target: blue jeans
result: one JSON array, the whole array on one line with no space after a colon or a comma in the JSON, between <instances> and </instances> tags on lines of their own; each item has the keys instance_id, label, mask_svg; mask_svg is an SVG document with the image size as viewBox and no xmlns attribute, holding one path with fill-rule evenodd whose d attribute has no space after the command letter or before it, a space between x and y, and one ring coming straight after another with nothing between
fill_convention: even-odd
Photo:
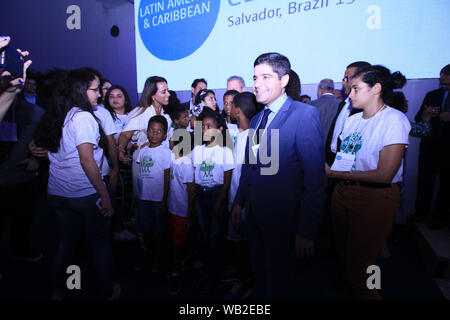
<instances>
[{"instance_id":1,"label":"blue jeans","mask_svg":"<svg viewBox=\"0 0 450 320\"><path fill-rule=\"evenodd\" d=\"M51 195L48 195L49 204L54 210L57 216L60 235L60 241L55 255L53 275L53 292L64 292L66 288L66 281L69 276L66 272L67 268L71 263L77 247L81 245L81 237L84 232L87 238L87 243L95 272L102 285L102 295L107 296L111 294L114 283L113 276L113 269L112 252L110 240L110 218L101 215L96 205L99 195L96 193L88 196L76 198L69 198ZM81 274L83 277L83 270Z\"/></svg>"},{"instance_id":2,"label":"blue jeans","mask_svg":"<svg viewBox=\"0 0 450 320\"><path fill-rule=\"evenodd\" d=\"M161 206L162 202L145 200L138 200L137 213L137 217L136 226L138 231L151 231L154 235L166 232L167 218L167 212L161 212Z\"/></svg>"},{"instance_id":3,"label":"blue jeans","mask_svg":"<svg viewBox=\"0 0 450 320\"><path fill-rule=\"evenodd\" d=\"M202 239L200 247L205 264L205 271L208 277L212 278L216 278L220 270L221 266L220 259L224 256L220 249L222 231L224 230L226 207L226 201L224 200L220 208L220 216L213 216L213 208L222 190L222 185L219 185L212 188L206 188L198 185L199 190L197 194L196 201L197 214L202 236Z\"/></svg>"}]
</instances>

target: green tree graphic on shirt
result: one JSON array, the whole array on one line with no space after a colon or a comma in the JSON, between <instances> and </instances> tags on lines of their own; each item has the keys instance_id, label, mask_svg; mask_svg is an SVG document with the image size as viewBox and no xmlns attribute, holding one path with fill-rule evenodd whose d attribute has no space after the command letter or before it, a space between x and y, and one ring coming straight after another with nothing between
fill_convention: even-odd
<instances>
[{"instance_id":1,"label":"green tree graphic on shirt","mask_svg":"<svg viewBox=\"0 0 450 320\"><path fill-rule=\"evenodd\" d=\"M207 163L207 161L203 161L200 167L200 170L203 174L203 176L201 177L206 178L213 177L212 171L214 168L214 163L210 160L209 159Z\"/></svg>"},{"instance_id":2,"label":"green tree graphic on shirt","mask_svg":"<svg viewBox=\"0 0 450 320\"><path fill-rule=\"evenodd\" d=\"M142 173L149 174L151 170L151 166L152 168L154 165L153 159L150 157L143 157L142 161L141 162L141 171Z\"/></svg>"},{"instance_id":3,"label":"green tree graphic on shirt","mask_svg":"<svg viewBox=\"0 0 450 320\"><path fill-rule=\"evenodd\" d=\"M342 142L340 150L345 153L349 153L354 154L361 149L363 142L363 138L361 134L356 132L346 137Z\"/></svg>"},{"instance_id":4,"label":"green tree graphic on shirt","mask_svg":"<svg viewBox=\"0 0 450 320\"><path fill-rule=\"evenodd\" d=\"M172 168L170 168L170 181L174 180L174 169Z\"/></svg>"}]
</instances>

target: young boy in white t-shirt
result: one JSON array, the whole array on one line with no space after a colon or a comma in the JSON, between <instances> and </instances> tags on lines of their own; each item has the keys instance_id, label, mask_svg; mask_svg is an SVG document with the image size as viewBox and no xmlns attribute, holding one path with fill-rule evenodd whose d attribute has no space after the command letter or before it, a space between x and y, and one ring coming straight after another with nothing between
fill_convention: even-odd
<instances>
[{"instance_id":1,"label":"young boy in white t-shirt","mask_svg":"<svg viewBox=\"0 0 450 320\"><path fill-rule=\"evenodd\" d=\"M226 279L235 279L232 287L230 291L232 298L240 298L250 289L250 277L251 273L247 239L246 224L246 214L244 208L239 212L237 209L231 216L229 220L227 232L227 239L231 244L232 260L231 262L236 274L225 275ZM257 113L257 105L255 95L249 92L244 92L234 96L231 113L232 119L237 121L240 131L237 137L233 154L234 155L235 167L232 174L229 196L228 207L229 212L232 213L234 201L239 185L242 167L245 160L245 154L250 123L250 119Z\"/></svg>"},{"instance_id":2,"label":"young boy in white t-shirt","mask_svg":"<svg viewBox=\"0 0 450 320\"><path fill-rule=\"evenodd\" d=\"M190 229L193 207L194 181L194 171L190 154L193 147L193 136L185 129L179 128L175 130L185 130L187 134L184 138L174 141L174 146L172 150L172 160L170 168L170 179L168 201L168 231L172 246L172 270L169 289L169 294L174 295L178 294L181 289L180 284L180 280L181 264L186 255L187 234Z\"/></svg>"},{"instance_id":3,"label":"young boy in white t-shirt","mask_svg":"<svg viewBox=\"0 0 450 320\"><path fill-rule=\"evenodd\" d=\"M161 251L165 236L167 217L167 209L166 205L169 188L171 153L170 149L161 143L166 138L168 125L167 121L164 116L156 115L151 118L148 124L147 135L149 142L140 147L136 161L139 166L138 183L138 209L136 225L138 231L142 232L145 245L144 261L137 269L143 268L143 264L150 258L151 252L154 249L154 256L153 271L157 271L161 264ZM153 239L157 240L153 246Z\"/></svg>"},{"instance_id":4,"label":"young boy in white t-shirt","mask_svg":"<svg viewBox=\"0 0 450 320\"><path fill-rule=\"evenodd\" d=\"M233 142L233 146L234 144L235 146L237 137L240 131L235 119L232 116L233 100L234 98L239 92L235 90L229 90L224 93L223 100L223 105L224 107L223 112L226 118L225 119L228 132Z\"/></svg>"}]
</instances>

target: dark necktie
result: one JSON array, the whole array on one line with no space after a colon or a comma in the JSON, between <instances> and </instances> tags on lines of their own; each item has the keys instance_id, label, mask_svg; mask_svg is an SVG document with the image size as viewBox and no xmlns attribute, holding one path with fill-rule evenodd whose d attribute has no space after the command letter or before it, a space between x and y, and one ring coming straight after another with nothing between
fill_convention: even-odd
<instances>
[{"instance_id":1,"label":"dark necktie","mask_svg":"<svg viewBox=\"0 0 450 320\"><path fill-rule=\"evenodd\" d=\"M270 115L271 111L269 108L266 108L264 111L261 122L260 123L257 129L256 134L256 139L258 145L259 143L259 130L264 130L267 124L269 113Z\"/></svg>"},{"instance_id":2,"label":"dark necktie","mask_svg":"<svg viewBox=\"0 0 450 320\"><path fill-rule=\"evenodd\" d=\"M448 93L444 103L444 106L443 111L445 112L449 112L450 110L450 93Z\"/></svg>"}]
</instances>

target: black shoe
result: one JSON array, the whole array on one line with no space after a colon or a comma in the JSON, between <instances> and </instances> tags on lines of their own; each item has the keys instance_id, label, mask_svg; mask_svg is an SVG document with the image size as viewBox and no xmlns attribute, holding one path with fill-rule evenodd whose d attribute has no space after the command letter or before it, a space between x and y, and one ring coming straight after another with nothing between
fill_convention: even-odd
<instances>
[{"instance_id":1,"label":"black shoe","mask_svg":"<svg viewBox=\"0 0 450 320\"><path fill-rule=\"evenodd\" d=\"M19 260L23 260L27 262L36 262L42 259L43 255L42 252L35 250L30 250L29 252L25 254L21 254L13 255L13 259Z\"/></svg>"},{"instance_id":2,"label":"black shoe","mask_svg":"<svg viewBox=\"0 0 450 320\"><path fill-rule=\"evenodd\" d=\"M226 273L221 279L220 281L223 282L227 283L234 282L239 280L238 273L233 271L233 272Z\"/></svg>"},{"instance_id":3,"label":"black shoe","mask_svg":"<svg viewBox=\"0 0 450 320\"><path fill-rule=\"evenodd\" d=\"M251 282L248 278L248 280L242 281L235 281L230 289L223 299L227 300L243 300L249 297L249 296L251 292Z\"/></svg>"},{"instance_id":4,"label":"black shoe","mask_svg":"<svg viewBox=\"0 0 450 320\"><path fill-rule=\"evenodd\" d=\"M428 228L431 230L439 230L443 229L444 225L441 221L437 220L431 220L428 224Z\"/></svg>"},{"instance_id":5,"label":"black shoe","mask_svg":"<svg viewBox=\"0 0 450 320\"><path fill-rule=\"evenodd\" d=\"M139 256L137 261L135 265L133 266L133 270L139 272L146 270L149 266L151 261L151 257L146 253L142 254L144 255Z\"/></svg>"},{"instance_id":6,"label":"black shoe","mask_svg":"<svg viewBox=\"0 0 450 320\"><path fill-rule=\"evenodd\" d=\"M181 290L180 279L180 275L176 275L178 276L172 276L170 277L169 288L169 294L171 295L175 295L179 294Z\"/></svg>"},{"instance_id":7,"label":"black shoe","mask_svg":"<svg viewBox=\"0 0 450 320\"><path fill-rule=\"evenodd\" d=\"M214 291L215 287L216 287L214 282L212 280L208 279L207 279L201 284L200 289L200 293L207 295L212 294Z\"/></svg>"},{"instance_id":8,"label":"black shoe","mask_svg":"<svg viewBox=\"0 0 450 320\"><path fill-rule=\"evenodd\" d=\"M426 216L420 215L413 215L412 217L411 215L410 221L416 223L420 223L425 221L426 220Z\"/></svg>"}]
</instances>

